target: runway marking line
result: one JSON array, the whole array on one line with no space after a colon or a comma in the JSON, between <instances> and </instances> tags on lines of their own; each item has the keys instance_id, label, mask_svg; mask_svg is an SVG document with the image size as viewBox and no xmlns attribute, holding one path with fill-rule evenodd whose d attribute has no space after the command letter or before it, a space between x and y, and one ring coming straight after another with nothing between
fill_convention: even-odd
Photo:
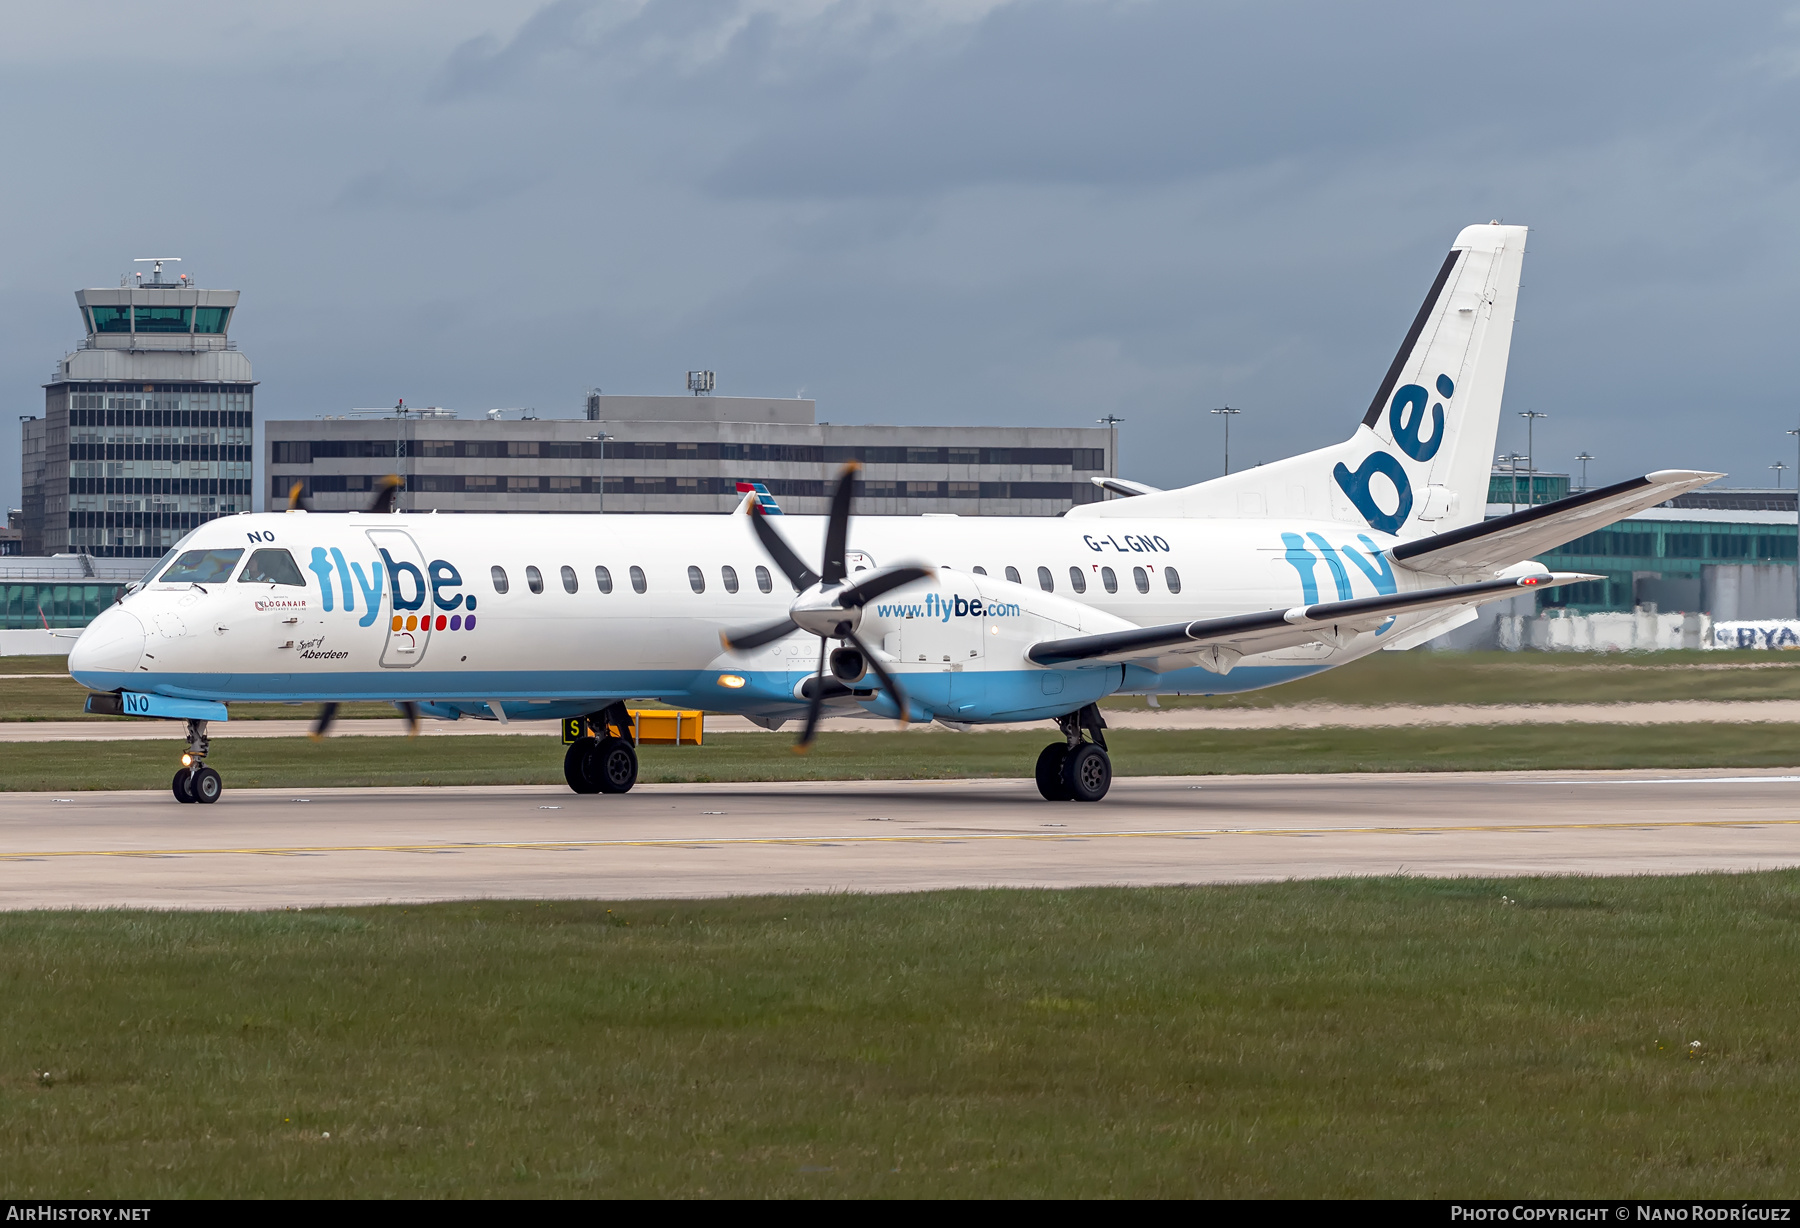
<instances>
[{"instance_id":1,"label":"runway marking line","mask_svg":"<svg viewBox=\"0 0 1800 1228\"><path fill-rule=\"evenodd\" d=\"M1484 833L1737 828L1749 830L1781 826L1800 826L1800 819L1750 819L1742 820L1708 820L1632 821L1560 824L1527 823L1442 826L1393 826L1277 829L1249 828L1179 829L1082 832L1005 832L946 835L796 836L534 841L512 841L306 846L34 851L0 852L0 862L67 857L166 857L208 855L297 855L345 852L450 852L488 850L563 851L604 848L678 848L704 850L727 846L794 846L839 847L848 845L931 844L1017 841L1064 842L1097 839L1193 838L1234 835L1277 836Z\"/></svg>"}]
</instances>

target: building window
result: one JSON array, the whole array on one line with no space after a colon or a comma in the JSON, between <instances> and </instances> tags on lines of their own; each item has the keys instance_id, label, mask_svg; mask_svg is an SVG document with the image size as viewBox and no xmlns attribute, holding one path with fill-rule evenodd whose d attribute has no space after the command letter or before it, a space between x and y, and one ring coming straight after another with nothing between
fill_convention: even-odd
<instances>
[{"instance_id":1,"label":"building window","mask_svg":"<svg viewBox=\"0 0 1800 1228\"><path fill-rule=\"evenodd\" d=\"M755 567L755 575L759 591L765 594L772 593L772 579L771 574L765 566L759 565Z\"/></svg>"},{"instance_id":2,"label":"building window","mask_svg":"<svg viewBox=\"0 0 1800 1228\"><path fill-rule=\"evenodd\" d=\"M231 309L226 307L199 307L194 310L194 332L204 334L224 334L227 330L227 323Z\"/></svg>"},{"instance_id":3,"label":"building window","mask_svg":"<svg viewBox=\"0 0 1800 1228\"><path fill-rule=\"evenodd\" d=\"M1070 581L1073 591L1078 594L1086 592L1085 576L1080 567L1072 565L1069 569Z\"/></svg>"},{"instance_id":4,"label":"building window","mask_svg":"<svg viewBox=\"0 0 1800 1228\"><path fill-rule=\"evenodd\" d=\"M640 566L632 565L629 569L629 574L634 591L639 594L644 594L647 590L647 583L645 575Z\"/></svg>"},{"instance_id":5,"label":"building window","mask_svg":"<svg viewBox=\"0 0 1800 1228\"><path fill-rule=\"evenodd\" d=\"M191 307L137 306L135 310L136 331L140 333L186 333L191 331Z\"/></svg>"},{"instance_id":6,"label":"building window","mask_svg":"<svg viewBox=\"0 0 1800 1228\"><path fill-rule=\"evenodd\" d=\"M566 593L573 594L578 591L578 581L576 573L571 566L563 565L560 569L561 580Z\"/></svg>"},{"instance_id":7,"label":"building window","mask_svg":"<svg viewBox=\"0 0 1800 1228\"><path fill-rule=\"evenodd\" d=\"M93 331L97 333L127 333L131 331L129 308L125 306L94 306L89 309L92 320Z\"/></svg>"},{"instance_id":8,"label":"building window","mask_svg":"<svg viewBox=\"0 0 1800 1228\"><path fill-rule=\"evenodd\" d=\"M1040 589L1046 592L1052 592L1054 587L1052 574L1046 566L1038 566L1037 571L1037 579Z\"/></svg>"},{"instance_id":9,"label":"building window","mask_svg":"<svg viewBox=\"0 0 1800 1228\"><path fill-rule=\"evenodd\" d=\"M1164 572L1166 585L1170 594L1179 594L1181 590L1181 581L1178 571L1173 567L1165 567Z\"/></svg>"},{"instance_id":10,"label":"building window","mask_svg":"<svg viewBox=\"0 0 1800 1228\"><path fill-rule=\"evenodd\" d=\"M533 594L541 594L544 590L542 575L538 568L534 565L528 565L525 570L528 588Z\"/></svg>"},{"instance_id":11,"label":"building window","mask_svg":"<svg viewBox=\"0 0 1800 1228\"><path fill-rule=\"evenodd\" d=\"M1009 565L1004 569L1005 573L1005 579L1014 583L1021 583L1021 577L1017 568Z\"/></svg>"},{"instance_id":12,"label":"building window","mask_svg":"<svg viewBox=\"0 0 1800 1228\"><path fill-rule=\"evenodd\" d=\"M727 593L736 594L739 590L739 581L735 569L728 564L721 567L721 575L724 588Z\"/></svg>"},{"instance_id":13,"label":"building window","mask_svg":"<svg viewBox=\"0 0 1800 1228\"><path fill-rule=\"evenodd\" d=\"M1117 576L1111 567L1102 567L1101 576L1104 589L1107 593L1112 594L1118 592Z\"/></svg>"},{"instance_id":14,"label":"building window","mask_svg":"<svg viewBox=\"0 0 1800 1228\"><path fill-rule=\"evenodd\" d=\"M1139 566L1133 568L1133 578L1135 587L1140 594L1148 594L1150 585L1148 573L1145 568Z\"/></svg>"},{"instance_id":15,"label":"building window","mask_svg":"<svg viewBox=\"0 0 1800 1228\"><path fill-rule=\"evenodd\" d=\"M688 581L692 590L696 595L704 592L705 588L704 574L698 566L690 565L687 569Z\"/></svg>"},{"instance_id":16,"label":"building window","mask_svg":"<svg viewBox=\"0 0 1800 1228\"><path fill-rule=\"evenodd\" d=\"M609 569L603 565L595 567L595 576L596 586L601 594L610 594L613 590L613 584Z\"/></svg>"}]
</instances>

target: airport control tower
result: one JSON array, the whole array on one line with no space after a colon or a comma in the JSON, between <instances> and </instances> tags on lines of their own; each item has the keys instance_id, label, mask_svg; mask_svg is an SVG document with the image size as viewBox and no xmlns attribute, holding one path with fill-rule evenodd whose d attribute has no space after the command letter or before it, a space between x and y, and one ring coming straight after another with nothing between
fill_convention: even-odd
<instances>
[{"instance_id":1,"label":"airport control tower","mask_svg":"<svg viewBox=\"0 0 1800 1228\"><path fill-rule=\"evenodd\" d=\"M139 260L151 269L122 278L118 287L77 290L75 294L87 335L81 348L65 356L46 386L45 416L23 422L23 553L33 555L76 553L102 557L157 558L201 522L252 508L254 383L248 358L235 349L228 332L240 292L198 288L185 276L164 272L177 258Z\"/></svg>"}]
</instances>

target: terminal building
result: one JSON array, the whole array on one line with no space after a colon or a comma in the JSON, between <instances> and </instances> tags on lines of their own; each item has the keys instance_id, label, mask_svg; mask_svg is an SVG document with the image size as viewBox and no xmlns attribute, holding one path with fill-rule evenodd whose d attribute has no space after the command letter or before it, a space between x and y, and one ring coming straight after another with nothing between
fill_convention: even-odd
<instances>
[{"instance_id":1,"label":"terminal building","mask_svg":"<svg viewBox=\"0 0 1800 1228\"><path fill-rule=\"evenodd\" d=\"M158 260L148 277L123 278L117 287L78 290L75 295L86 335L82 346L64 357L45 386L45 416L23 421L21 551L27 557L72 553L102 558L156 558L203 521L253 507L253 401L255 385L249 360L230 341L229 329L239 298L238 291L200 289L183 276L168 280Z\"/></svg>"},{"instance_id":2,"label":"terminal building","mask_svg":"<svg viewBox=\"0 0 1800 1228\"><path fill-rule=\"evenodd\" d=\"M1113 475L1112 432L1103 427L874 426L818 422L813 400L701 395L630 396L593 393L586 398L586 417L565 419L505 416L498 410L470 420L436 408L265 422L265 508L285 508L296 485L316 511L361 508L382 476L396 473L406 482L399 504L404 510L454 512L721 513L739 504L738 482L761 481L789 514L824 514L834 476L847 460L862 463L858 512L869 515L921 514L1053 516L1104 496L1091 478ZM711 386L711 373L693 372L689 385Z\"/></svg>"}]
</instances>

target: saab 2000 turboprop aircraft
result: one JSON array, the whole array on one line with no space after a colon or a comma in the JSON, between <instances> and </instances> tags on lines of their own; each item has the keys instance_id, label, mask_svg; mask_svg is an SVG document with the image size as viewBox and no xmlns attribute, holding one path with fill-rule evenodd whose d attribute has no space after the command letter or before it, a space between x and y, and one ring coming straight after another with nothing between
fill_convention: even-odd
<instances>
[{"instance_id":1,"label":"saab 2000 turboprop aircraft","mask_svg":"<svg viewBox=\"0 0 1800 1228\"><path fill-rule=\"evenodd\" d=\"M208 722L227 719L231 701L321 701L320 734L340 700L390 700L412 719L585 718L588 733L567 749L565 775L576 792L625 792L637 778L623 701L636 697L747 717L769 728L800 718L804 747L827 710L967 726L1045 719L1061 729L1035 766L1046 799L1099 800L1112 778L1097 701L1115 694L1216 694L1268 687L1341 665L1383 648L1410 648L1473 618L1479 603L1594 577L1548 572L1530 557L1721 476L1667 470L1483 522L1527 230L1496 224L1466 228L1457 238L1361 422L1343 443L1186 488L1146 493L1076 508L1060 518L851 517L855 466L841 473L828 518L773 517L753 491L734 515L393 515L391 488L369 514L245 513L198 527L78 639L69 671L92 691L89 710L186 720L189 745L172 787L180 801L216 801L222 781L205 763Z\"/></svg>"}]
</instances>

